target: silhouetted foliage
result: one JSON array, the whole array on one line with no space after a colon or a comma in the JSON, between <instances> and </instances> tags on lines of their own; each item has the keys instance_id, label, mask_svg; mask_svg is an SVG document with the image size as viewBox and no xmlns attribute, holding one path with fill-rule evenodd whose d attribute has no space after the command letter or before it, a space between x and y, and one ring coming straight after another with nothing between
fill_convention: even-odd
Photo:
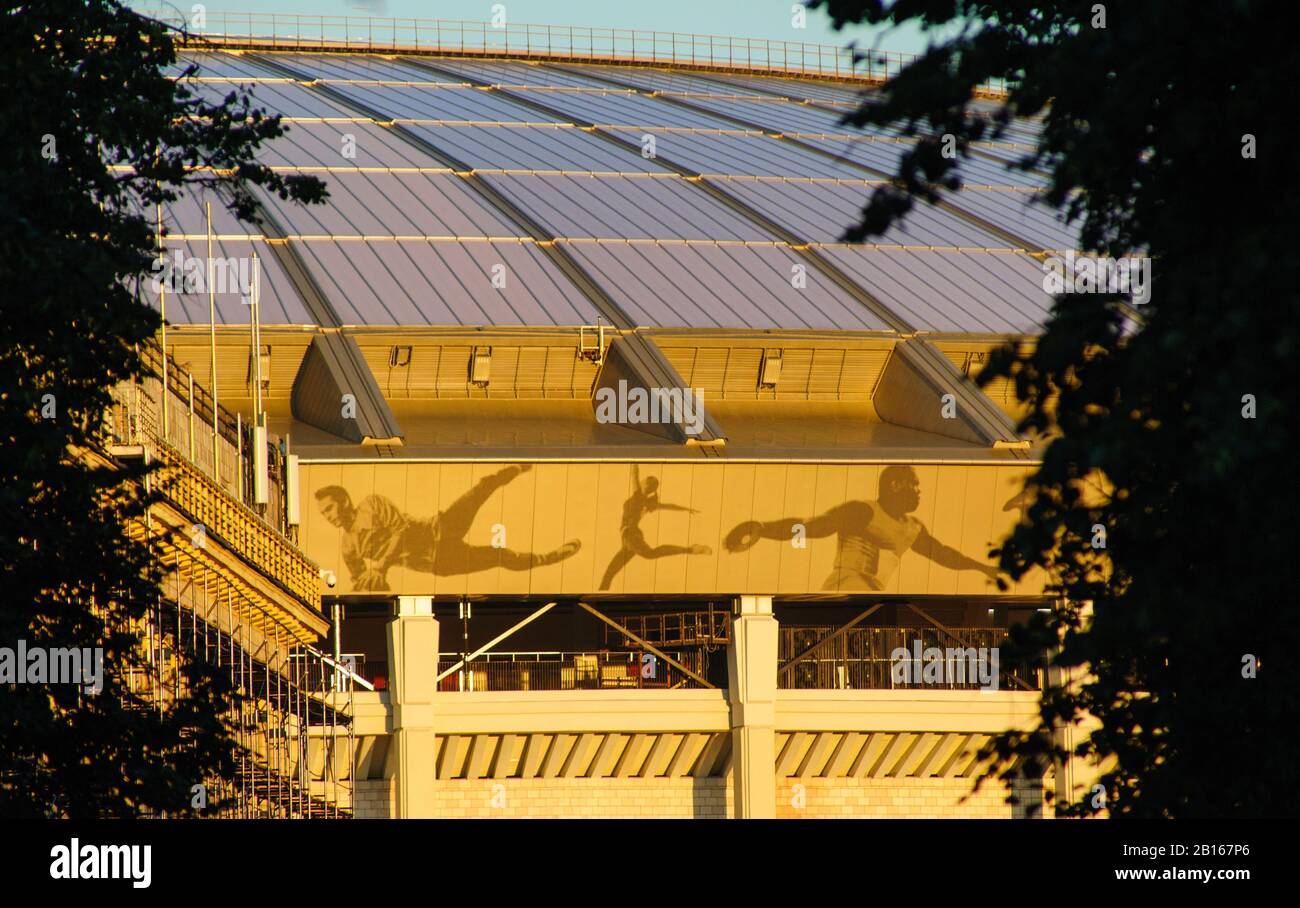
<instances>
[{"instance_id":1,"label":"silhouetted foliage","mask_svg":"<svg viewBox=\"0 0 1300 908\"><path fill-rule=\"evenodd\" d=\"M201 662L182 661L190 697L162 709L130 692L126 676L140 664L139 639L131 624L157 603L161 564L143 541L129 537L126 527L148 507L143 470L92 467L105 441L102 426L112 385L143 373L137 346L152 338L160 319L134 292L153 259L153 205L177 198L174 187L190 181L224 189L233 210L245 217L253 213L252 185L302 202L322 199L324 185L313 178L280 176L251 160L258 143L282 134L278 117L266 117L244 93L233 93L219 104L207 103L160 69L177 62L173 32L108 0L49 0L39 3L6 3L0 20L0 429L0 647L104 647L104 688L95 695L74 684L0 684L0 816L117 816L190 813L191 786L231 770L231 741L221 716L232 694L228 683Z\"/></svg>"},{"instance_id":2,"label":"silhouetted foliage","mask_svg":"<svg viewBox=\"0 0 1300 908\"><path fill-rule=\"evenodd\" d=\"M1153 295L1133 330L1124 329L1126 301L1113 295L1059 295L1045 330L1029 353L1006 347L980 378L1010 375L1030 411L1021 429L1052 437L1029 487L1035 498L1024 524L1000 548L1001 567L1017 578L1036 565L1050 570L1069 605L1017 637L1017 645L1038 652L1060 641L1058 666L1088 666L1093 676L1078 690L1048 692L1037 733L1003 736L997 750L1039 770L1064 754L1049 730L1086 712L1101 722L1077 752L1109 759L1104 806L1114 816L1256 816L1300 813L1300 770L1290 738L1300 696L1296 595L1283 570L1294 556L1297 353L1300 211L1291 109L1281 103L1300 83L1300 62L1285 3L1211 0L1193 5L1164 0L1136 3L810 0L842 24L916 24L951 29L849 118L855 124L903 123L921 141L901 159L894 185L876 191L851 239L870 237L942 186L956 188L954 169L974 141L999 139L1006 116L1043 117L1041 145L1018 164L1050 175L1045 201L1080 219L1084 251L1113 256L1144 254L1153 261ZM1012 80L1000 116L981 117L969 102L974 88L992 77ZM1071 813L1095 813L1104 802L1088 792ZM955 161L941 154L942 136L953 135L961 153ZM1099 498L1080 495L1086 479L1107 490ZM1105 549L1092 547L1097 523L1106 529ZM1244 677L1247 656L1258 659L1258 676Z\"/></svg>"}]
</instances>

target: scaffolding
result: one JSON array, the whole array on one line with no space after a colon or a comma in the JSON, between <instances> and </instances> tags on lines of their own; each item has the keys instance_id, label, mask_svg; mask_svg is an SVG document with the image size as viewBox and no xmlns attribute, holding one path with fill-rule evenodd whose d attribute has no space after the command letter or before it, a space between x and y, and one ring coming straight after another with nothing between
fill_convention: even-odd
<instances>
[{"instance_id":1,"label":"scaffolding","mask_svg":"<svg viewBox=\"0 0 1300 908\"><path fill-rule=\"evenodd\" d=\"M714 647L729 644L731 637L730 611L723 609L715 609L711 603L706 608L674 612L652 612L637 614L612 614L614 621L643 639L656 645ZM607 646L636 646L631 640L607 625L604 638Z\"/></svg>"},{"instance_id":2,"label":"scaffolding","mask_svg":"<svg viewBox=\"0 0 1300 908\"><path fill-rule=\"evenodd\" d=\"M155 484L162 497L128 532L149 546L166 573L156 600L130 630L138 642L138 657L127 671L126 687L138 708L165 710L188 695L182 665L187 659L205 662L227 678L234 693L222 722L233 742L234 771L224 778L203 780L208 808L200 815L227 818L346 818L352 815L356 744L352 721L355 674L310 645L318 636L301 616L320 613L318 571L293 544L277 509L260 510L248 505L247 470L237 470L238 482L228 482L212 468L238 462L234 457L209 458L206 464L187 457L177 442L191 448L206 437L177 416L198 410L206 422L213 418L210 401L169 363L166 394L157 375L117 386L107 423L109 447L117 456L148 456L164 467L145 481ZM230 443L236 456L249 456L239 420L218 409L219 443ZM160 418L165 406L173 416L165 422ZM95 607L101 619L108 620L107 610Z\"/></svg>"}]
</instances>

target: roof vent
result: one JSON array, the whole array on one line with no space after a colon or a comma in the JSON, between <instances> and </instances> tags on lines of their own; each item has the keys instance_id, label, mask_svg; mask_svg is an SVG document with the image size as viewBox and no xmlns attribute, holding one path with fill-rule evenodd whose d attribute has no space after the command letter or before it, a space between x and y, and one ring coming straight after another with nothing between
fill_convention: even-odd
<instances>
[{"instance_id":1,"label":"roof vent","mask_svg":"<svg viewBox=\"0 0 1300 908\"><path fill-rule=\"evenodd\" d=\"M761 364L759 378L759 388L764 389L775 389L780 378L782 359L782 350L765 350Z\"/></svg>"},{"instance_id":2,"label":"roof vent","mask_svg":"<svg viewBox=\"0 0 1300 908\"><path fill-rule=\"evenodd\" d=\"M483 389L489 384L491 363L491 347L475 347L471 358L470 369L470 383Z\"/></svg>"}]
</instances>

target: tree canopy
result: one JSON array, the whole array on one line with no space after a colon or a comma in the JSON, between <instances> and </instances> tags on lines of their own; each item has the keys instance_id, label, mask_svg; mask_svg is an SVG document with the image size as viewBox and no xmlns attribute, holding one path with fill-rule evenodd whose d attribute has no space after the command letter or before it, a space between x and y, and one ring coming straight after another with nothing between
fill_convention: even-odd
<instances>
[{"instance_id":1,"label":"tree canopy","mask_svg":"<svg viewBox=\"0 0 1300 908\"><path fill-rule=\"evenodd\" d=\"M253 187L305 202L324 198L323 184L313 177L284 177L253 161L258 144L283 133L278 117L268 117L243 90L216 101L206 100L191 87L192 66L171 79L164 69L177 63L176 33L109 0L50 0L40 3L7 3L0 18L0 228L0 583L7 598L0 610L0 647L103 648L103 689L95 695L74 684L0 683L0 816L112 816L189 812L191 786L230 770L230 740L220 718L232 693L220 677L180 654L190 696L163 709L151 708L126 683L140 658L134 622L157 600L161 568L145 543L129 537L126 526L149 506L140 469L94 469L79 452L103 447L102 422L114 383L143 374L139 346L153 337L160 319L137 292L155 254L153 205L174 200L183 184L202 184L219 191L241 218L255 215Z\"/></svg>"},{"instance_id":2,"label":"tree canopy","mask_svg":"<svg viewBox=\"0 0 1300 908\"><path fill-rule=\"evenodd\" d=\"M979 378L1010 376L1028 412L1020 428L1049 440L1028 487L1034 499L1026 520L1000 548L1001 567L1014 577L1037 565L1050 570L1067 605L1016 636L1015 646L1034 653L1060 642L1056 665L1091 672L1081 687L1046 692L1038 732L1001 737L998 752L1040 770L1065 753L1049 729L1089 713L1101 724L1078 745L1081 756L1108 761L1098 789L1061 812L1134 816L1262 816L1300 813L1300 771L1288 733L1297 713L1297 614L1282 569L1295 551L1296 365L1300 263L1291 247L1300 231L1300 196L1287 108L1278 103L1300 85L1300 62L1282 3L1211 0L1191 6L1171 0L1125 3L940 0L813 0L838 26L915 24L937 31L929 47L846 119L853 124L903 124L918 142L902 157L892 183L876 191L848 238L875 236L920 200L960 191L957 173L973 142L998 140L1011 117L1041 117L1041 140L1017 163L1051 178L1040 204L1065 211L1081 229L1081 254L1148 257L1152 266L1152 295L1145 304L1120 294L1059 294L1041 336L1025 351L1008 344ZM1008 89L994 116L984 115L971 98L987 80L1005 80ZM1089 479L1101 479L1104 495L1083 494Z\"/></svg>"}]
</instances>

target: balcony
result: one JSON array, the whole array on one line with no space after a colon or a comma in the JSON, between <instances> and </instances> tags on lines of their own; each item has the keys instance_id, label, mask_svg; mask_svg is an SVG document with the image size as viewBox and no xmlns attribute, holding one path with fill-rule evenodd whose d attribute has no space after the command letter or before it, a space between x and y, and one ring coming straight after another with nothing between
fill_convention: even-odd
<instances>
[{"instance_id":1,"label":"balcony","mask_svg":"<svg viewBox=\"0 0 1300 908\"><path fill-rule=\"evenodd\" d=\"M931 626L877 626L853 628L809 652L812 647L836 634L837 628L830 626L784 626L780 627L778 687L787 690L978 690L984 687L970 660L971 650L978 656L1004 649L1010 636L1006 628L992 627L939 628ZM1042 691L1042 670L1004 662L999 658L997 665L997 690ZM896 670L894 655L900 648L910 655L907 671ZM938 649L942 654L941 660L915 659L918 643L922 654ZM928 664L933 670L927 674L921 669Z\"/></svg>"},{"instance_id":2,"label":"balcony","mask_svg":"<svg viewBox=\"0 0 1300 908\"><path fill-rule=\"evenodd\" d=\"M486 653L472 660L467 670L460 668L461 655L441 652L438 656L439 691L531 691L637 689L665 690L701 687L677 668L650 654L638 652L597 651L593 652L514 652ZM702 657L698 652L669 652L671 657L697 673L703 674Z\"/></svg>"}]
</instances>

